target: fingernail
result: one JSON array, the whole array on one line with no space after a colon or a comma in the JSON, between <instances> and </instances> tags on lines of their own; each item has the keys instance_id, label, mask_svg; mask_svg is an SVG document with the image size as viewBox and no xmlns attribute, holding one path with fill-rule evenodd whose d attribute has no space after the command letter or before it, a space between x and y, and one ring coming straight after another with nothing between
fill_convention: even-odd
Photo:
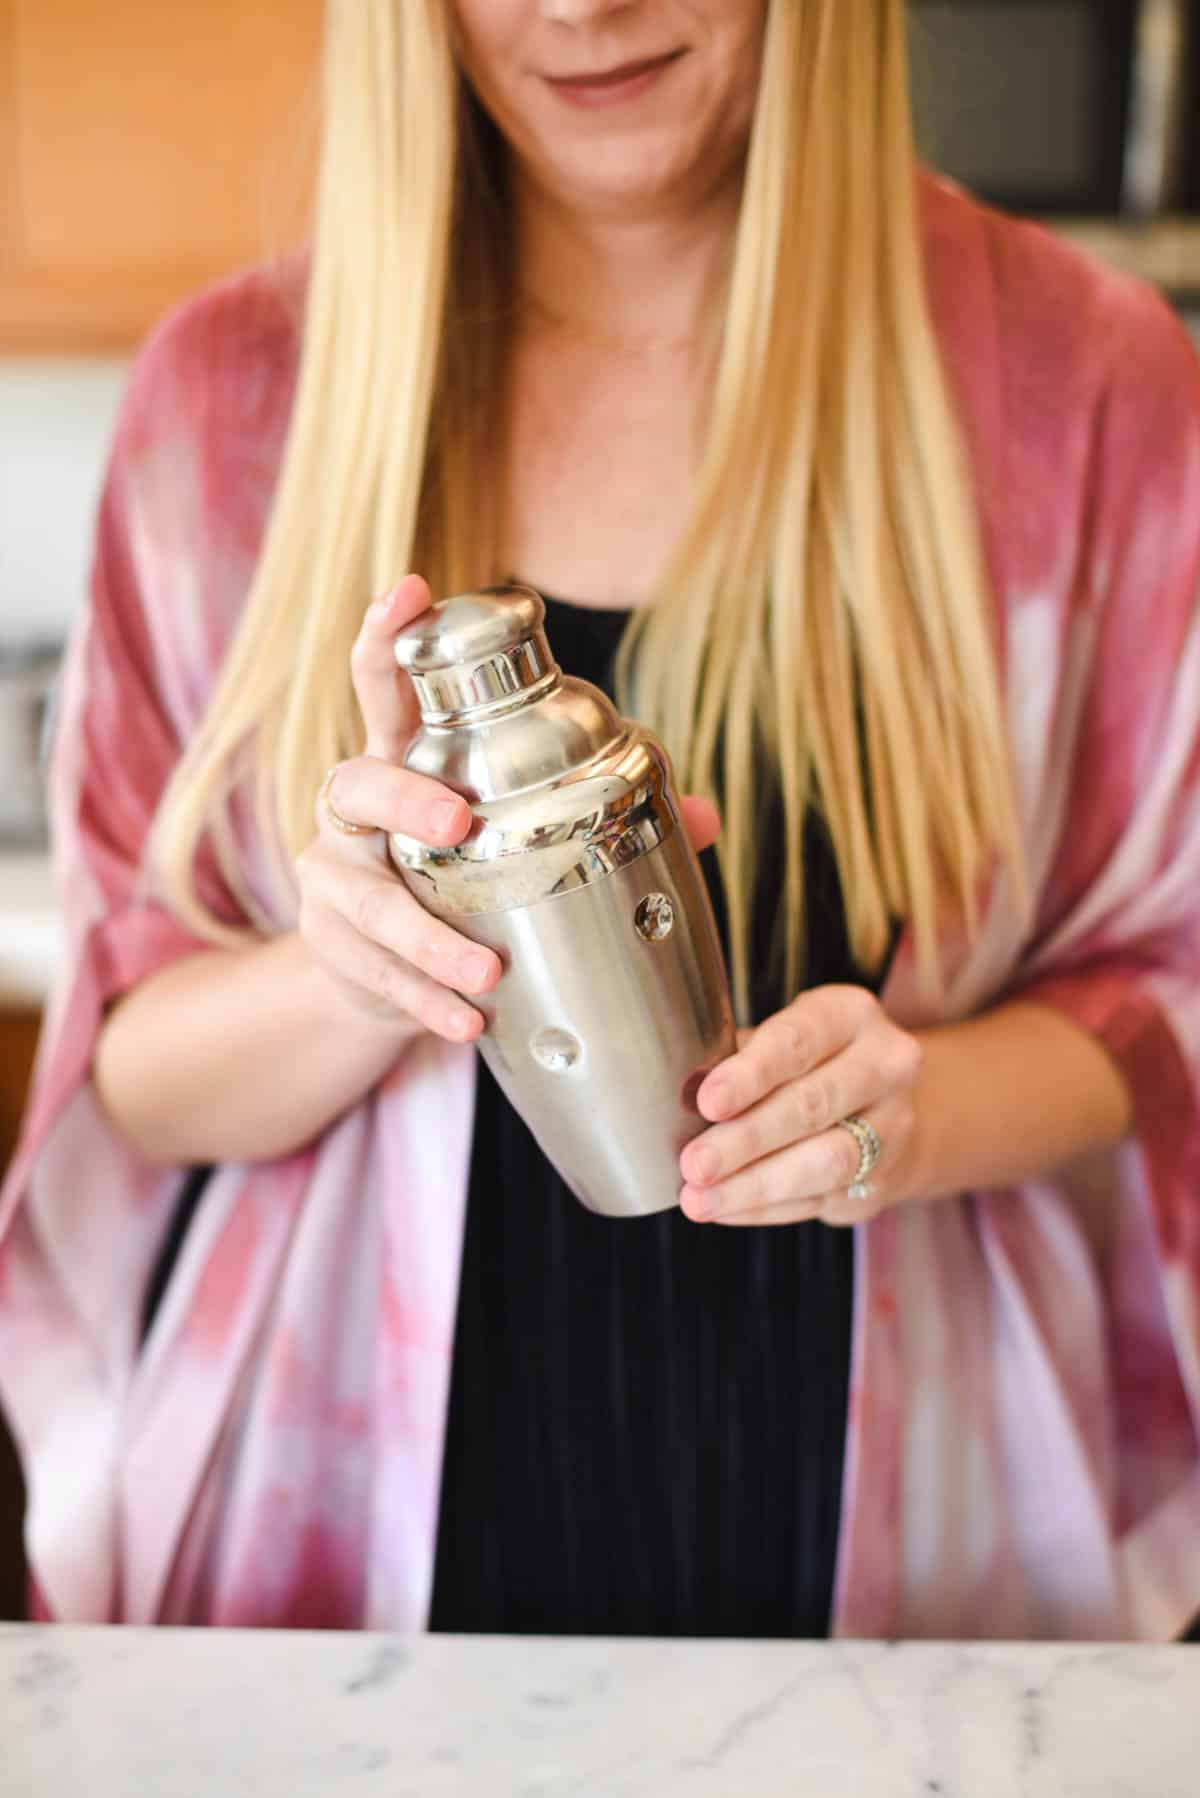
<instances>
[{"instance_id":1,"label":"fingernail","mask_svg":"<svg viewBox=\"0 0 1200 1798\"><path fill-rule=\"evenodd\" d=\"M698 1148L693 1146L686 1151L685 1156L687 1164L687 1178L702 1185L714 1177L717 1170L717 1157L709 1148Z\"/></svg>"},{"instance_id":2,"label":"fingernail","mask_svg":"<svg viewBox=\"0 0 1200 1798\"><path fill-rule=\"evenodd\" d=\"M721 1210L721 1199L718 1193L708 1190L699 1190L688 1184L681 1194L681 1204L685 1204L688 1214L695 1222L707 1222L714 1218Z\"/></svg>"},{"instance_id":3,"label":"fingernail","mask_svg":"<svg viewBox=\"0 0 1200 1798\"><path fill-rule=\"evenodd\" d=\"M452 1011L448 1021L451 1033L459 1040L467 1040L475 1034L477 1013L463 1006Z\"/></svg>"},{"instance_id":4,"label":"fingernail","mask_svg":"<svg viewBox=\"0 0 1200 1798\"><path fill-rule=\"evenodd\" d=\"M699 1096L705 1109L714 1114L722 1114L732 1109L734 1101L733 1088L726 1079L716 1078L706 1082Z\"/></svg>"},{"instance_id":5,"label":"fingernail","mask_svg":"<svg viewBox=\"0 0 1200 1798\"><path fill-rule=\"evenodd\" d=\"M368 617L375 621L382 621L389 611L393 594L389 592L375 599L368 608Z\"/></svg>"},{"instance_id":6,"label":"fingernail","mask_svg":"<svg viewBox=\"0 0 1200 1798\"><path fill-rule=\"evenodd\" d=\"M438 835L447 835L461 828L463 809L463 801L455 799L438 802L430 810L430 821L432 828Z\"/></svg>"},{"instance_id":7,"label":"fingernail","mask_svg":"<svg viewBox=\"0 0 1200 1798\"><path fill-rule=\"evenodd\" d=\"M491 958L486 955L470 955L463 958L460 967L460 983L470 990L478 990L490 981L493 965Z\"/></svg>"}]
</instances>

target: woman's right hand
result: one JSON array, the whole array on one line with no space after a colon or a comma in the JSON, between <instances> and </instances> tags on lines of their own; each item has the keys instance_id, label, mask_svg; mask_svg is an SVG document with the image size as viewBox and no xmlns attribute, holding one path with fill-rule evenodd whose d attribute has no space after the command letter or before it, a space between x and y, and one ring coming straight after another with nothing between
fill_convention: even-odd
<instances>
[{"instance_id":1,"label":"woman's right hand","mask_svg":"<svg viewBox=\"0 0 1200 1798\"><path fill-rule=\"evenodd\" d=\"M299 931L313 957L360 1009L407 1032L414 1023L456 1043L474 1040L485 1026L480 1012L458 995L483 995L495 985L503 969L495 952L470 941L427 912L409 892L388 860L385 833L396 831L433 846L461 843L472 827L467 801L437 781L405 769L400 762L419 718L411 683L395 663L392 646L395 633L432 604L429 588L418 576L410 576L367 610L351 658L352 679L366 731L366 752L340 764L317 808L317 836L296 862L301 896ZM345 821L369 827L373 835L351 835L337 829L328 805Z\"/></svg>"}]
</instances>

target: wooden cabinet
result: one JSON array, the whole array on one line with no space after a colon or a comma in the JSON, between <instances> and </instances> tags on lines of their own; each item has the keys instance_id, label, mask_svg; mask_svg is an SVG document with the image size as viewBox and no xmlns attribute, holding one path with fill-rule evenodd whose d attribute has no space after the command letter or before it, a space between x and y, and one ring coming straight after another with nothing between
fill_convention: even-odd
<instances>
[{"instance_id":1,"label":"wooden cabinet","mask_svg":"<svg viewBox=\"0 0 1200 1798\"><path fill-rule=\"evenodd\" d=\"M0 1178L2 1176L16 1142L35 1053L41 1016L36 1010L7 1008L0 1001Z\"/></svg>"},{"instance_id":2,"label":"wooden cabinet","mask_svg":"<svg viewBox=\"0 0 1200 1798\"><path fill-rule=\"evenodd\" d=\"M131 346L167 306L224 272L296 243L304 234L316 124L320 0L13 0L0 0L0 352L123 349Z\"/></svg>"}]
</instances>

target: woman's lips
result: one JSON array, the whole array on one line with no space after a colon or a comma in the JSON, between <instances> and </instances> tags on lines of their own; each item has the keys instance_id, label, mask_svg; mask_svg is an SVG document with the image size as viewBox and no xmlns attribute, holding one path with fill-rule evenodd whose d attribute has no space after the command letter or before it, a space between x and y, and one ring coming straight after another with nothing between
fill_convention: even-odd
<instances>
[{"instance_id":1,"label":"woman's lips","mask_svg":"<svg viewBox=\"0 0 1200 1798\"><path fill-rule=\"evenodd\" d=\"M660 57L629 63L603 73L546 78L550 87L571 104L586 107L599 107L623 103L642 94L651 86L679 59L684 52L677 50Z\"/></svg>"}]
</instances>

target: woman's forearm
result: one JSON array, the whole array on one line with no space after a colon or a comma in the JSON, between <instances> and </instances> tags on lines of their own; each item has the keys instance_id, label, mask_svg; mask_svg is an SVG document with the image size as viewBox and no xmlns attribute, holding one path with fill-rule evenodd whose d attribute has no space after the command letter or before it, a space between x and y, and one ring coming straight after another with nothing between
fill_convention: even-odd
<instances>
[{"instance_id":1,"label":"woman's forearm","mask_svg":"<svg viewBox=\"0 0 1200 1798\"><path fill-rule=\"evenodd\" d=\"M1016 1184L1121 1140L1132 1123L1132 1100L1123 1074L1100 1042L1057 1010L1016 1000L977 1018L916 1033L924 1054L916 1094L916 1119L912 1149L901 1180L911 1196L936 1197L971 1189Z\"/></svg>"},{"instance_id":2,"label":"woman's forearm","mask_svg":"<svg viewBox=\"0 0 1200 1798\"><path fill-rule=\"evenodd\" d=\"M188 957L147 978L113 1007L99 1037L91 1074L99 1101L118 1131L150 1160L181 1164L277 1158L299 1150L374 1086L421 1030L410 1018L376 1019L353 1004L321 968L296 933L244 950L212 950Z\"/></svg>"}]
</instances>

